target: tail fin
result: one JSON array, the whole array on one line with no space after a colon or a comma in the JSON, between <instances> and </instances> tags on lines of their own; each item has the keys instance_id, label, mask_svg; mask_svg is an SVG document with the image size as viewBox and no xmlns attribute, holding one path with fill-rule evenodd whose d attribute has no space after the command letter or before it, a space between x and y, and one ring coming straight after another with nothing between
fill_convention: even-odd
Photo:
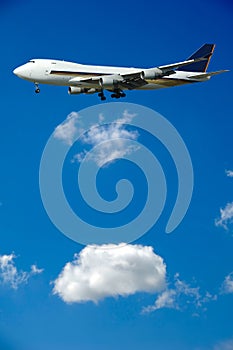
<instances>
[{"instance_id":1,"label":"tail fin","mask_svg":"<svg viewBox=\"0 0 233 350\"><path fill-rule=\"evenodd\" d=\"M183 69L182 67L177 70L196 72L206 72L210 59L214 51L215 45L213 44L204 44L201 48L197 50L194 54L187 59L188 60L200 58L202 57L207 59L202 61L201 61L189 64L191 65L186 65Z\"/></svg>"}]
</instances>

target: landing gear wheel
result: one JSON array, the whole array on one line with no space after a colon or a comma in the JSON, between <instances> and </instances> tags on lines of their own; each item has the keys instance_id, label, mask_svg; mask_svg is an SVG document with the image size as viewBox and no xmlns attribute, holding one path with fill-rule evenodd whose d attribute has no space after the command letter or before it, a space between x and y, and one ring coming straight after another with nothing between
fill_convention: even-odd
<instances>
[{"instance_id":1,"label":"landing gear wheel","mask_svg":"<svg viewBox=\"0 0 233 350\"><path fill-rule=\"evenodd\" d=\"M111 95L112 98L116 98L119 99L120 97L124 97L127 95L125 93L120 91L121 90L118 90L113 93Z\"/></svg>"},{"instance_id":2,"label":"landing gear wheel","mask_svg":"<svg viewBox=\"0 0 233 350\"><path fill-rule=\"evenodd\" d=\"M104 97L104 92L102 91L98 93L99 98L100 96L101 101L107 100L106 99L105 95Z\"/></svg>"},{"instance_id":3,"label":"landing gear wheel","mask_svg":"<svg viewBox=\"0 0 233 350\"><path fill-rule=\"evenodd\" d=\"M35 83L35 93L37 93L37 95L40 91L39 84L37 83Z\"/></svg>"}]
</instances>

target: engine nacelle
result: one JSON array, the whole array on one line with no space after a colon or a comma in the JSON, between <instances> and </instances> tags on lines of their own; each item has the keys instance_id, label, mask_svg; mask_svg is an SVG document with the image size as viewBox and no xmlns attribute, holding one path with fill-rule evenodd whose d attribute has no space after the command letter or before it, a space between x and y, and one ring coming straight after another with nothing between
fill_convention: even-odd
<instances>
[{"instance_id":1,"label":"engine nacelle","mask_svg":"<svg viewBox=\"0 0 233 350\"><path fill-rule=\"evenodd\" d=\"M68 93L71 94L80 94L85 92L84 90L86 89L79 87L69 87L68 89Z\"/></svg>"},{"instance_id":2,"label":"engine nacelle","mask_svg":"<svg viewBox=\"0 0 233 350\"><path fill-rule=\"evenodd\" d=\"M99 79L99 85L100 85L102 89L110 89L117 88L117 86L121 79L122 81L123 79L123 78L119 76L115 75L116 76L113 75L109 76L104 76Z\"/></svg>"},{"instance_id":3,"label":"engine nacelle","mask_svg":"<svg viewBox=\"0 0 233 350\"><path fill-rule=\"evenodd\" d=\"M98 91L94 88L89 88L85 89L84 93L87 94L93 94L97 92Z\"/></svg>"},{"instance_id":4,"label":"engine nacelle","mask_svg":"<svg viewBox=\"0 0 233 350\"><path fill-rule=\"evenodd\" d=\"M163 71L158 68L150 68L152 69L147 69L141 72L140 77L141 75L141 79L146 80L151 80L159 78L163 76Z\"/></svg>"},{"instance_id":5,"label":"engine nacelle","mask_svg":"<svg viewBox=\"0 0 233 350\"><path fill-rule=\"evenodd\" d=\"M81 93L88 94L92 94L97 92L98 91L94 88L90 88L76 87L69 87L68 92L68 93L72 95L73 94L83 94Z\"/></svg>"}]
</instances>

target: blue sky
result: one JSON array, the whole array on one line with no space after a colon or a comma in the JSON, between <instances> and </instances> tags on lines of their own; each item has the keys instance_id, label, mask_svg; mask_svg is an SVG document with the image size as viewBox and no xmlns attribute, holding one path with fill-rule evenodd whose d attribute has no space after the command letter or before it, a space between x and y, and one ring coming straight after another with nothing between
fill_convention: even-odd
<instances>
[{"instance_id":1,"label":"blue sky","mask_svg":"<svg viewBox=\"0 0 233 350\"><path fill-rule=\"evenodd\" d=\"M233 179L231 172L233 168L232 143L232 25L233 7L230 1L218 0L192 3L183 1L154 2L150 1L113 3L108 1L86 2L4 1L0 3L1 55L1 118L0 227L1 231L0 260L0 348L6 350L19 350L128 349L168 349L216 350L233 349L233 329L232 325L233 287L232 270L233 227L231 222L233 215ZM185 142L192 160L195 180L192 201L184 220L171 235L165 235L165 227L173 204L177 186L176 173L169 157L161 146L144 132L139 138L159 159L167 178L169 199L159 220L145 235L127 247L108 251L105 255L98 248L86 247L67 238L51 222L42 204L39 187L39 169L42 153L47 141L57 126L64 122L69 114L100 103L97 95L69 96L65 87L41 86L41 94L35 95L33 85L14 76L12 70L32 58L56 58L88 64L145 67L151 67L183 60L206 42L217 44L208 70L231 69L228 73L217 76L206 83L148 92L130 91L123 101L139 104L159 112L173 124ZM142 208L146 189L144 176L139 170L119 161L101 170L99 182L100 191L106 199L111 199L112 183L122 174L134 182L136 198L127 215L131 217ZM76 198L74 171L70 164L70 170L64 176L66 181L64 187L70 202L75 208ZM88 287L88 277L101 271L104 284ZM132 258L136 268L117 274L116 262L127 265ZM78 275L78 288L68 295L66 288ZM110 215L107 222L94 212L91 219L107 224L112 221ZM86 207L81 207L83 215L89 216ZM66 302L71 297L73 302ZM157 267L156 275L153 266Z\"/></svg>"}]
</instances>

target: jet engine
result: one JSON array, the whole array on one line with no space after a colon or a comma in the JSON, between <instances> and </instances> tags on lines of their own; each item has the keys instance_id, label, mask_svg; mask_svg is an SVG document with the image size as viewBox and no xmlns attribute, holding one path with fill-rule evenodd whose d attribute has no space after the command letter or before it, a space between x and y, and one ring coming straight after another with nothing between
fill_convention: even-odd
<instances>
[{"instance_id":1,"label":"jet engine","mask_svg":"<svg viewBox=\"0 0 233 350\"><path fill-rule=\"evenodd\" d=\"M147 69L141 72L140 77L141 75L141 79L146 80L151 80L159 78L163 76L163 73L161 69L157 68L150 68L152 69Z\"/></svg>"},{"instance_id":2,"label":"jet engine","mask_svg":"<svg viewBox=\"0 0 233 350\"><path fill-rule=\"evenodd\" d=\"M116 76L110 75L112 76L104 76L99 79L99 85L100 85L102 89L109 89L116 88L118 84L121 81L119 80L123 80L120 76Z\"/></svg>"},{"instance_id":3,"label":"jet engine","mask_svg":"<svg viewBox=\"0 0 233 350\"><path fill-rule=\"evenodd\" d=\"M73 94L81 94L83 93L88 94L92 94L96 92L97 92L97 90L93 88L89 88L88 90L88 88L78 87L69 87L68 89L68 93L72 95Z\"/></svg>"},{"instance_id":4,"label":"jet engine","mask_svg":"<svg viewBox=\"0 0 233 350\"><path fill-rule=\"evenodd\" d=\"M68 89L68 93L71 94L80 94L85 92L85 89L80 87L69 87Z\"/></svg>"}]
</instances>

